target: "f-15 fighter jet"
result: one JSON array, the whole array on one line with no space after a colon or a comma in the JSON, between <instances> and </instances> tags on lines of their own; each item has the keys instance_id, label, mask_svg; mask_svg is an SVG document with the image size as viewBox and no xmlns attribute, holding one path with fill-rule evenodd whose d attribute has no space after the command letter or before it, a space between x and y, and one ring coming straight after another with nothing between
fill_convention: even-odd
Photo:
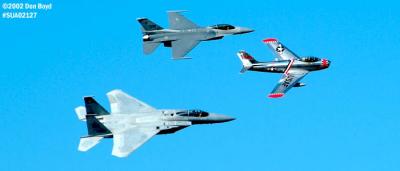
<instances>
[{"instance_id":1,"label":"f-15 fighter jet","mask_svg":"<svg viewBox=\"0 0 400 171\"><path fill-rule=\"evenodd\" d=\"M142 31L143 35L143 49L145 54L149 54L153 52L161 43L166 47L172 47L172 53L174 59L183 59L186 54L188 53L197 45L202 41L214 40L221 39L227 35L231 35L247 33L254 31L247 28L234 26L227 24L219 24L211 26L205 27L201 27L192 22L179 13L183 11L169 11L168 16L170 28L169 29L165 29L146 18L139 18L137 19L141 26Z\"/></svg>"},{"instance_id":2,"label":"f-15 fighter jet","mask_svg":"<svg viewBox=\"0 0 400 171\"><path fill-rule=\"evenodd\" d=\"M159 110L126 94L120 90L114 90L107 93L111 108L111 114L91 97L84 97L85 107L81 106L75 109L79 119L87 122L88 135L80 138L79 151L86 151L90 149L100 142L104 138L113 138L113 146L112 155L119 157L125 157L142 145L156 134L170 134L192 125L199 124L208 124L225 122L233 120L235 118L219 114L210 113L200 110Z\"/></svg>"},{"instance_id":3,"label":"f-15 fighter jet","mask_svg":"<svg viewBox=\"0 0 400 171\"><path fill-rule=\"evenodd\" d=\"M281 43L277 40L273 38L269 38L262 41L274 52L277 57L275 61L267 62L260 62L256 61L253 57L244 51L237 52L237 54L243 65L241 72L242 73L248 70L254 71L265 72L279 73L283 73L282 77L278 83L269 95L269 97L274 98L278 98L283 96L290 88L295 87L300 87L306 84L299 82L302 78L310 72L325 69L329 67L331 62L326 59L321 59L313 56L303 57L298 56L287 48Z\"/></svg>"}]
</instances>

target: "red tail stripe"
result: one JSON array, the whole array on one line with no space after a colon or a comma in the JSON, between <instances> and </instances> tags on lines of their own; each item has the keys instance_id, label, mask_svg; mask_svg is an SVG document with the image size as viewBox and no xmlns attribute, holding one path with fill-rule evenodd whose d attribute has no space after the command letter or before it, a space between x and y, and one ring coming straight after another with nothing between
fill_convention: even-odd
<instances>
[{"instance_id":1,"label":"red tail stripe","mask_svg":"<svg viewBox=\"0 0 400 171\"><path fill-rule=\"evenodd\" d=\"M252 56L246 53L242 53L242 58L245 59L251 60L254 58Z\"/></svg>"}]
</instances>

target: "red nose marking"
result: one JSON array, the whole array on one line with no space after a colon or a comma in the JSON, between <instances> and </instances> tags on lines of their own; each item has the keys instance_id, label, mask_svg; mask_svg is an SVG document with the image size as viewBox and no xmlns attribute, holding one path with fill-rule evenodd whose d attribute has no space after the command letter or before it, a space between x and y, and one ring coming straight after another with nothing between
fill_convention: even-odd
<instances>
[{"instance_id":1,"label":"red nose marking","mask_svg":"<svg viewBox=\"0 0 400 171\"><path fill-rule=\"evenodd\" d=\"M271 95L270 93L268 97L273 98L279 98L283 96L285 94L283 93L272 93Z\"/></svg>"},{"instance_id":2,"label":"red nose marking","mask_svg":"<svg viewBox=\"0 0 400 171\"><path fill-rule=\"evenodd\" d=\"M326 59L322 59L322 66L324 67L328 67L328 60Z\"/></svg>"}]
</instances>

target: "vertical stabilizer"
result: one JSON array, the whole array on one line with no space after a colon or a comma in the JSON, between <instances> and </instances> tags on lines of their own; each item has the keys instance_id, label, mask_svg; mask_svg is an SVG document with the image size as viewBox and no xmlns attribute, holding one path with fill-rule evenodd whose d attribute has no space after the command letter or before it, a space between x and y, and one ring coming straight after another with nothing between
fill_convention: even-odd
<instances>
[{"instance_id":1,"label":"vertical stabilizer","mask_svg":"<svg viewBox=\"0 0 400 171\"><path fill-rule=\"evenodd\" d=\"M81 136L80 141L78 149L80 151L87 151L99 143L101 139L105 138L106 137L111 137L112 135L111 131L107 128L97 119L95 115L87 114L86 116L86 120L88 132L88 136L82 137Z\"/></svg>"},{"instance_id":2,"label":"vertical stabilizer","mask_svg":"<svg viewBox=\"0 0 400 171\"><path fill-rule=\"evenodd\" d=\"M243 73L249 69L253 66L253 64L257 63L259 62L255 60L251 55L244 51L239 51L237 54L237 55L241 61L243 65L243 67L240 72Z\"/></svg>"},{"instance_id":3,"label":"vertical stabilizer","mask_svg":"<svg viewBox=\"0 0 400 171\"><path fill-rule=\"evenodd\" d=\"M90 136L95 136L110 135L111 133L111 131L102 124L95 116L96 115L88 115L90 114L86 115L86 120L88 132L89 137Z\"/></svg>"},{"instance_id":4,"label":"vertical stabilizer","mask_svg":"<svg viewBox=\"0 0 400 171\"><path fill-rule=\"evenodd\" d=\"M101 139L112 136L112 134L110 130L100 122L96 116L101 117L103 116L101 115L109 115L109 112L106 110L99 104L97 102L93 97L84 97L85 107L81 106L77 107L75 110L80 120L86 121L87 124L88 136L82 137L81 136L80 141L78 149L80 151L86 151L90 149L100 142Z\"/></svg>"},{"instance_id":5,"label":"vertical stabilizer","mask_svg":"<svg viewBox=\"0 0 400 171\"><path fill-rule=\"evenodd\" d=\"M85 106L86 110L86 113L90 115L109 115L109 112L103 107L92 97L84 97Z\"/></svg>"},{"instance_id":6,"label":"vertical stabilizer","mask_svg":"<svg viewBox=\"0 0 400 171\"><path fill-rule=\"evenodd\" d=\"M162 30L163 28L150 20L146 18L138 18L137 21L141 24L142 28L142 31L145 31L143 32L147 31Z\"/></svg>"}]
</instances>

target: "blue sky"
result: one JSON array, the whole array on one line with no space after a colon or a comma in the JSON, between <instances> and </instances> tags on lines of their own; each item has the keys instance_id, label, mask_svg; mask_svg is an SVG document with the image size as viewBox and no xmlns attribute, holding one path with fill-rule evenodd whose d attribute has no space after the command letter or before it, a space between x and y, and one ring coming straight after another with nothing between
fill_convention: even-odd
<instances>
[{"instance_id":1,"label":"blue sky","mask_svg":"<svg viewBox=\"0 0 400 171\"><path fill-rule=\"evenodd\" d=\"M79 1L45 1L53 3L53 10L41 14L35 20L0 20L1 53L0 72L0 89L2 93L0 100L0 123L2 130L0 150L0 170L119 170L123 169L148 170L279 170L283 171L358 170L362 171L379 170L400 170L400 114L399 105L400 99L398 67L400 63L399 43L400 13L398 1L382 1L371 2L359 1L334 1L330 2L310 1L301 2L271 1L250 1L243 2L221 1L177 1L154 0L150 2L121 1L117 2ZM83 104L82 96L93 94L100 103L109 108L105 93L116 87L158 108L197 108L233 116L238 120L222 124L193 126L172 135L156 136L128 157L122 159L111 156L112 140L105 140L87 153L77 152L79 137L86 134L86 125L78 120L74 112L75 107ZM203 42L189 54L192 60L172 61L170 49L158 48L153 54L146 56L142 54L141 35L136 17L147 17L167 28L168 23L165 10L188 9L185 15L196 23L203 26L221 23L227 23L254 28L255 32L243 35L227 37L220 41ZM277 38L298 55L310 55L329 58L332 62L330 69L309 74L303 81L307 86L292 90L282 99L271 99L265 98L281 76L277 74L250 72L240 75L241 64L235 54L239 50L245 50L261 61L273 60L273 55L260 40L269 37Z\"/></svg>"}]
</instances>

